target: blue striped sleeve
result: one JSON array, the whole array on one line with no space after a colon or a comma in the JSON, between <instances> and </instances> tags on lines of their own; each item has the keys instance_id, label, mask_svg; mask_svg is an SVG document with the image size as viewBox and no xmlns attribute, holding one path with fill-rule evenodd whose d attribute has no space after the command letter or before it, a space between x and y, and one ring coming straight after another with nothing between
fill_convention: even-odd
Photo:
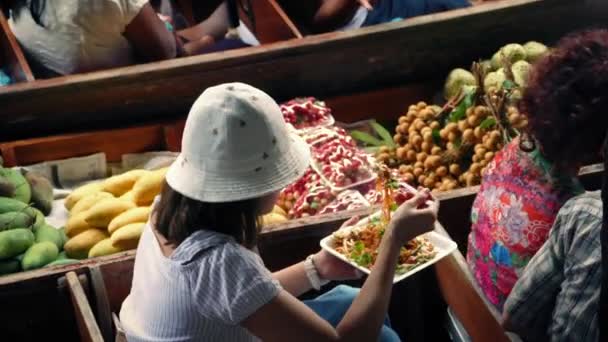
<instances>
[{"instance_id":1,"label":"blue striped sleeve","mask_svg":"<svg viewBox=\"0 0 608 342\"><path fill-rule=\"evenodd\" d=\"M196 277L192 282L193 297L201 314L210 319L229 325L237 325L256 311L276 297L281 289L279 283L272 278L272 274L266 269L261 260L256 254L238 245L229 243L222 246L211 255L202 266ZM211 294L209 289L213 289Z\"/></svg>"}]
</instances>

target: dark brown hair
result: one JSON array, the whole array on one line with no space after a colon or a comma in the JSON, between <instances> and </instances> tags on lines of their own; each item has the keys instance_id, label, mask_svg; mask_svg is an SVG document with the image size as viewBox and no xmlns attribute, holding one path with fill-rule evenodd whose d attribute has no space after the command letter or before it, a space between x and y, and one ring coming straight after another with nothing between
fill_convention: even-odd
<instances>
[{"instance_id":1,"label":"dark brown hair","mask_svg":"<svg viewBox=\"0 0 608 342\"><path fill-rule=\"evenodd\" d=\"M194 232L204 229L221 233L232 236L237 242L248 248L254 247L256 243L259 224L259 199L253 199L233 202L215 203L203 202L184 196L170 187L165 181L162 188L160 201L157 205L153 214L155 229L170 242L178 245Z\"/></svg>"},{"instance_id":2,"label":"dark brown hair","mask_svg":"<svg viewBox=\"0 0 608 342\"><path fill-rule=\"evenodd\" d=\"M528 132L538 144L543 155L559 168L572 169L580 164L599 161L601 149L608 124L608 30L590 30L569 35L561 40L552 52L535 64L521 103L521 111L528 116L529 123Z\"/></svg>"}]
</instances>

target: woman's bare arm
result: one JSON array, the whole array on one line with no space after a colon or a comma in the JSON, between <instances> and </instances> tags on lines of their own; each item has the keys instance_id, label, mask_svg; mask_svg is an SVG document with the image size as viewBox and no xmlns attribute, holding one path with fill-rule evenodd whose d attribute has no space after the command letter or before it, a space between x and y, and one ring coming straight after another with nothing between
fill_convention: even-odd
<instances>
[{"instance_id":1,"label":"woman's bare arm","mask_svg":"<svg viewBox=\"0 0 608 342\"><path fill-rule=\"evenodd\" d=\"M157 16L150 4L146 4L142 9L127 26L125 30L124 35L129 41L137 55L141 59L145 62L163 60L177 57L177 43L174 35L168 31L164 23Z\"/></svg>"}]
</instances>

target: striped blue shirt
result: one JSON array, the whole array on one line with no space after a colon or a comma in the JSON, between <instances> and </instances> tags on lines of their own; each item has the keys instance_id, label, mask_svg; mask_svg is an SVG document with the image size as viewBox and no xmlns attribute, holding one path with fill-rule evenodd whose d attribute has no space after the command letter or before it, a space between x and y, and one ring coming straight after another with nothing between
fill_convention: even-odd
<instances>
[{"instance_id":1,"label":"striped blue shirt","mask_svg":"<svg viewBox=\"0 0 608 342\"><path fill-rule=\"evenodd\" d=\"M180 244L169 258L163 255L157 240L148 223L144 230L137 251L131 292L124 302L120 314L120 319L129 341L257 341L258 339L238 324L278 295L281 287L266 268L258 255L238 244L230 236L206 230L197 231Z\"/></svg>"},{"instance_id":2,"label":"striped blue shirt","mask_svg":"<svg viewBox=\"0 0 608 342\"><path fill-rule=\"evenodd\" d=\"M505 310L515 333L531 341L599 341L598 321L598 310L602 276L601 263L601 245L600 234L602 226L602 202L600 192L591 192L571 199L562 207L557 216L548 240L530 262L505 303Z\"/></svg>"}]
</instances>

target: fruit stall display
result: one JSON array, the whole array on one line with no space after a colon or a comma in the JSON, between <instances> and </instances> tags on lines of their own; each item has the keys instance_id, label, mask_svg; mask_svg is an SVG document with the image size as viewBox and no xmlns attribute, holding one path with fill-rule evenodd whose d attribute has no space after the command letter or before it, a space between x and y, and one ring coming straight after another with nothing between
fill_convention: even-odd
<instances>
[{"instance_id":1,"label":"fruit stall display","mask_svg":"<svg viewBox=\"0 0 608 342\"><path fill-rule=\"evenodd\" d=\"M517 106L526 85L527 78L533 63L549 50L539 42L529 42L524 45L508 44L495 53L492 59L473 63L471 70L455 69L446 78L444 90L445 104L441 106L428 104L424 102L410 105L406 113L399 117L392 141L374 142L373 137L357 132L357 137L369 146L376 146L376 159L399 170L403 177L408 183L440 191L453 190L460 187L478 185L481 180L481 176L497 151L504 145L520 134L527 125L527 120L519 111Z\"/></svg>"},{"instance_id":2,"label":"fruit stall display","mask_svg":"<svg viewBox=\"0 0 608 342\"><path fill-rule=\"evenodd\" d=\"M0 275L35 269L50 265L59 265L70 263L64 250L64 246L67 239L63 230L52 226L46 222L45 215L49 214L52 208L53 194L53 189L49 181L36 173L9 168L0 167Z\"/></svg>"},{"instance_id":3,"label":"fruit stall display","mask_svg":"<svg viewBox=\"0 0 608 342\"><path fill-rule=\"evenodd\" d=\"M331 108L315 98L298 98L282 104L281 109L285 119L310 146L312 159L311 166L301 178L281 191L273 212L264 217L264 224L280 223L293 219L371 206L378 203L373 188L374 170L379 163L392 167L400 183L429 188L440 192L479 184L482 174L499 149L520 134L527 125L527 121L517 108L532 64L548 51L547 47L537 41L524 44L508 44L493 55L492 59L473 63L471 70L455 69L447 77L443 91L446 102L440 106L421 102L409 106L407 112L399 117L394 135L372 120L373 134L355 130L350 132L335 126Z\"/></svg>"},{"instance_id":4,"label":"fruit stall display","mask_svg":"<svg viewBox=\"0 0 608 342\"><path fill-rule=\"evenodd\" d=\"M144 170L133 170L99 181L89 183L77 188L65 199L64 204L69 213L65 226L59 229L46 223L45 216L51 212L53 205L53 188L48 180L34 173L16 169L2 168L0 174L0 199L0 275L41 268L75 263L83 259L114 254L123 251L135 249L151 210L150 206L155 196L159 194L167 168L152 171Z\"/></svg>"},{"instance_id":5,"label":"fruit stall display","mask_svg":"<svg viewBox=\"0 0 608 342\"><path fill-rule=\"evenodd\" d=\"M152 201L160 192L167 169L163 168L154 171L136 169L99 181L86 184L74 190L65 200L65 206L69 213L69 217L65 229L66 234L69 239L66 243L65 247L68 257L80 259L109 255L136 248L144 226L150 214Z\"/></svg>"}]
</instances>

